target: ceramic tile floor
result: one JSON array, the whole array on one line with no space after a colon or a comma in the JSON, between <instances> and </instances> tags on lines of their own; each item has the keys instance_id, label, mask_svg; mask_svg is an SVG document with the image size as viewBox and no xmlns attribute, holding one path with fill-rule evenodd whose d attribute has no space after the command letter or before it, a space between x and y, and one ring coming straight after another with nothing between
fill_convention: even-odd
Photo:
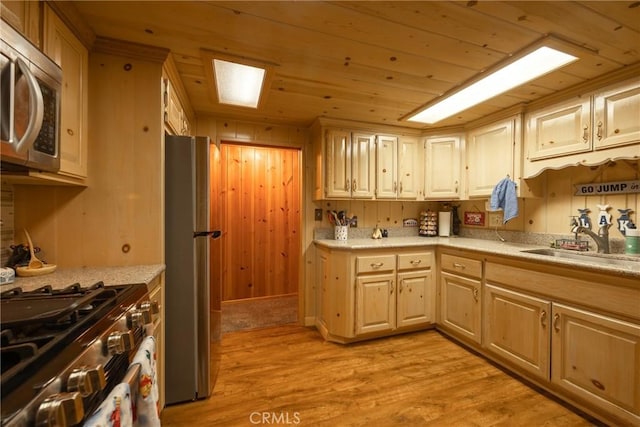
<instances>
[{"instance_id":1,"label":"ceramic tile floor","mask_svg":"<svg viewBox=\"0 0 640 427\"><path fill-rule=\"evenodd\" d=\"M298 298L297 294L270 297L228 301L222 302L222 333L261 328L294 323L297 322L298 308Z\"/></svg>"}]
</instances>

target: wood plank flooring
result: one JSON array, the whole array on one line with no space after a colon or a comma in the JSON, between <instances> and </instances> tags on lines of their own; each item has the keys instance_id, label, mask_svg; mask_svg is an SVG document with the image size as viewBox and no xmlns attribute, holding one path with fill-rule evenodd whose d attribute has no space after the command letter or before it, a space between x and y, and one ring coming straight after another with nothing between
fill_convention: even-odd
<instances>
[{"instance_id":1,"label":"wood plank flooring","mask_svg":"<svg viewBox=\"0 0 640 427\"><path fill-rule=\"evenodd\" d=\"M516 380L484 359L455 344L435 331L419 332L344 346L324 341L315 329L294 325L230 333L223 336L221 368L213 396L208 400L166 407L162 415L162 426L240 426L263 425L345 426L588 426L593 424L564 406Z\"/></svg>"}]
</instances>

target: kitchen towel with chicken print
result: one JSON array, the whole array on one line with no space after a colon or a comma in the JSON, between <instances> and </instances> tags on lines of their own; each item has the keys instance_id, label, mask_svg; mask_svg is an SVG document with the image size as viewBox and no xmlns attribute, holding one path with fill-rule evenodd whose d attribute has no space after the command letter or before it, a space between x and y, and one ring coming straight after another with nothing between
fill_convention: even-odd
<instances>
[{"instance_id":1,"label":"kitchen towel with chicken print","mask_svg":"<svg viewBox=\"0 0 640 427\"><path fill-rule=\"evenodd\" d=\"M140 369L137 398L135 403L136 407L136 412L134 422L134 426L147 427L158 427L161 425L158 413L158 406L159 394L157 382L156 353L156 343L153 336L147 336L141 344L139 349L133 359L132 364L140 363Z\"/></svg>"},{"instance_id":2,"label":"kitchen towel with chicken print","mask_svg":"<svg viewBox=\"0 0 640 427\"><path fill-rule=\"evenodd\" d=\"M516 183L508 176L497 183L492 192L490 203L491 210L496 210L503 209L503 223L505 224L510 220L518 216L518 203L516 189Z\"/></svg>"}]
</instances>

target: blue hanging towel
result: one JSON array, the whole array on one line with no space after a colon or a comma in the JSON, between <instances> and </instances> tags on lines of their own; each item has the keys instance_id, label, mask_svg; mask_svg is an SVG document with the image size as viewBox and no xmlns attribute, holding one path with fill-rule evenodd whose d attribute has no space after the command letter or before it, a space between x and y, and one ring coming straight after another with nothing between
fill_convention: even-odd
<instances>
[{"instance_id":1,"label":"blue hanging towel","mask_svg":"<svg viewBox=\"0 0 640 427\"><path fill-rule=\"evenodd\" d=\"M493 190L490 201L490 206L492 210L503 209L503 223L506 223L510 220L518 216L518 204L516 190L516 183L507 177L497 183Z\"/></svg>"}]
</instances>

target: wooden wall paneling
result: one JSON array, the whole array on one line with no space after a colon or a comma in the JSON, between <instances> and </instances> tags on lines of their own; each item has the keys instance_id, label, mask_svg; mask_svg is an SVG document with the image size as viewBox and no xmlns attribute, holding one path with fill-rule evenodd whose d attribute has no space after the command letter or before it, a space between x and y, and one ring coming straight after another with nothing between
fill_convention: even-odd
<instances>
[{"instance_id":1,"label":"wooden wall paneling","mask_svg":"<svg viewBox=\"0 0 640 427\"><path fill-rule=\"evenodd\" d=\"M270 239L270 225L267 218L268 210L269 181L268 176L269 167L268 150L251 147L242 147L247 151L252 151L253 155L251 164L245 164L246 169L251 169L252 175L253 194L250 194L254 201L254 207L251 213L253 223L255 228L255 232L253 236L246 236L254 239L252 278L254 295L264 295L269 293L269 287L272 276L269 271L270 265L266 262L269 252L268 243Z\"/></svg>"},{"instance_id":2,"label":"wooden wall paneling","mask_svg":"<svg viewBox=\"0 0 640 427\"><path fill-rule=\"evenodd\" d=\"M244 289L245 295L252 297L260 295L261 290L256 288L257 282L254 274L255 252L255 203L254 195L256 182L255 181L253 166L255 158L255 151L252 147L238 146L240 165L240 174L238 184L240 188L239 196L240 202L240 210L233 213L229 213L236 229L236 235L239 239L232 244L241 246L241 257L236 261L239 268L240 282L236 284Z\"/></svg>"},{"instance_id":3,"label":"wooden wall paneling","mask_svg":"<svg viewBox=\"0 0 640 427\"><path fill-rule=\"evenodd\" d=\"M281 155L283 154L278 150L269 150L269 172L267 176L269 202L268 207L271 217L269 222L270 226L270 235L268 253L267 274L269 277L269 286L267 289L271 292L275 292L276 287L279 286L278 281L283 281L283 258L282 254L285 246L285 240L287 239L283 213L283 198L281 193L284 189L282 184L283 165Z\"/></svg>"}]
</instances>

